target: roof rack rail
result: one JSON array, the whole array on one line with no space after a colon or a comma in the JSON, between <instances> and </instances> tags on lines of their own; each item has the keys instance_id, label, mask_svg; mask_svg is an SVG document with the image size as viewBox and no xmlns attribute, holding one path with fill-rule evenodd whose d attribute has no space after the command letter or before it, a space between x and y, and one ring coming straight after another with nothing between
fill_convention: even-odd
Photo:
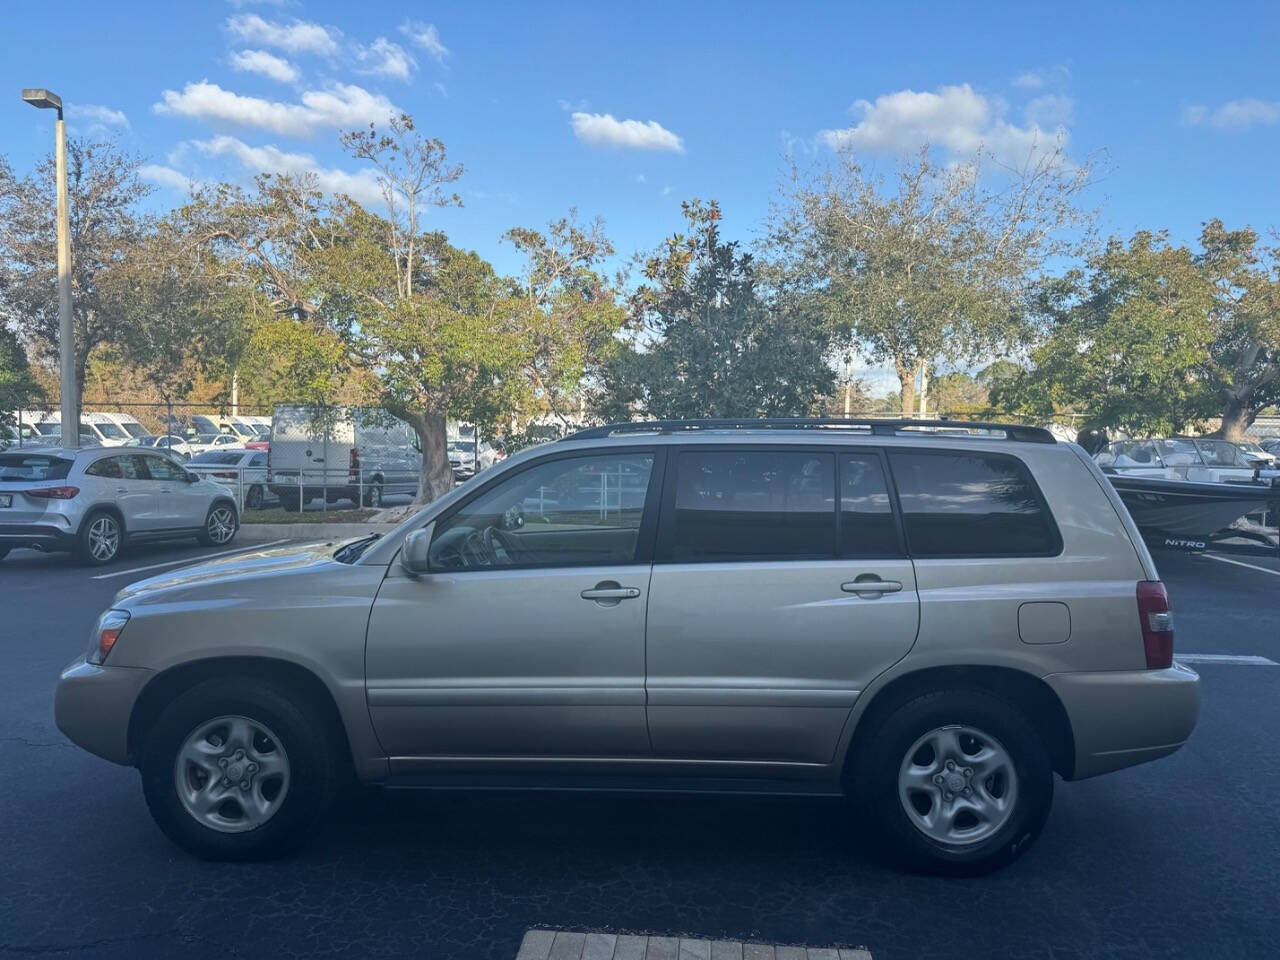
<instances>
[{"instance_id":1,"label":"roof rack rail","mask_svg":"<svg viewBox=\"0 0 1280 960\"><path fill-rule=\"evenodd\" d=\"M931 431L917 431L910 428L924 428L968 431L977 430L1003 433L1006 440L1050 444L1058 442L1050 431L1041 427L993 422L945 419L845 418L825 417L821 418L763 418L660 420L636 421L604 425L580 430L561 439L568 440L594 439L627 434L674 434L706 430L839 430L844 429L862 431L875 436L899 436L904 430L919 436L931 436Z\"/></svg>"}]
</instances>

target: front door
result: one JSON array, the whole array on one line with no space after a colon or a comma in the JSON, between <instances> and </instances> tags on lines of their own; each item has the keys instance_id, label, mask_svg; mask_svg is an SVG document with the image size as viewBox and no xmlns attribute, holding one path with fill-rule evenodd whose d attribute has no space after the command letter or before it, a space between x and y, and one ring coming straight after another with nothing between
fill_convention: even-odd
<instances>
[{"instance_id":1,"label":"front door","mask_svg":"<svg viewBox=\"0 0 1280 960\"><path fill-rule=\"evenodd\" d=\"M645 722L644 659L645 603L648 596L657 454L650 449L617 453L553 455L503 475L434 523L430 553L432 572L412 579L393 563L375 601L368 629L366 671L369 708L380 742L403 770L413 768L409 758L469 757L540 758L636 757L650 754Z\"/></svg>"},{"instance_id":2,"label":"front door","mask_svg":"<svg viewBox=\"0 0 1280 960\"><path fill-rule=\"evenodd\" d=\"M905 556L879 452L797 448L684 448L670 457L648 611L648 723L655 756L681 759L823 764L830 762L855 699L878 674L906 654L916 638L919 614L913 566Z\"/></svg>"},{"instance_id":3,"label":"front door","mask_svg":"<svg viewBox=\"0 0 1280 960\"><path fill-rule=\"evenodd\" d=\"M158 504L159 526L165 530L201 527L205 523L209 497L193 494L187 479L187 471L169 457L154 455L143 455L157 494Z\"/></svg>"}]
</instances>

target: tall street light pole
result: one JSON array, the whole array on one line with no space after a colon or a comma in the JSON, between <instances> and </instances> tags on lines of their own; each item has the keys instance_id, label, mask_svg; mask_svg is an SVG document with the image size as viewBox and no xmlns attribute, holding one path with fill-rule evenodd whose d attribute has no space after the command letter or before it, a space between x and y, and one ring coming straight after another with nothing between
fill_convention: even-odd
<instances>
[{"instance_id":1,"label":"tall street light pole","mask_svg":"<svg viewBox=\"0 0 1280 960\"><path fill-rule=\"evenodd\" d=\"M61 436L62 447L77 448L80 441L79 418L79 400L75 370L74 334L72 316L72 293L68 195L66 165L66 142L62 100L58 95L44 88L26 88L22 94L23 100L38 108L56 110L55 153L57 205L57 261L59 304L59 317Z\"/></svg>"}]
</instances>

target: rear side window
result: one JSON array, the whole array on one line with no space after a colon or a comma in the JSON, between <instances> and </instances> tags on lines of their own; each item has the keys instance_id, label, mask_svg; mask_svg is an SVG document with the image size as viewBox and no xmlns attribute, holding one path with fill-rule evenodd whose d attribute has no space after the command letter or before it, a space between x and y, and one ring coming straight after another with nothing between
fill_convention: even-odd
<instances>
[{"instance_id":1,"label":"rear side window","mask_svg":"<svg viewBox=\"0 0 1280 960\"><path fill-rule=\"evenodd\" d=\"M120 463L121 457L108 457L95 462L85 469L85 474L98 477L109 478L122 478Z\"/></svg>"},{"instance_id":2,"label":"rear side window","mask_svg":"<svg viewBox=\"0 0 1280 960\"><path fill-rule=\"evenodd\" d=\"M687 451L676 457L674 508L664 534L663 559L676 562L827 558L835 555L835 457L831 453L754 450L750 451Z\"/></svg>"},{"instance_id":3,"label":"rear side window","mask_svg":"<svg viewBox=\"0 0 1280 960\"><path fill-rule=\"evenodd\" d=\"M909 548L914 557L1040 556L1057 554L1061 548L1060 538L1039 492L1025 465L1011 456L952 451L924 452L892 452L888 454L898 494Z\"/></svg>"},{"instance_id":4,"label":"rear side window","mask_svg":"<svg viewBox=\"0 0 1280 960\"><path fill-rule=\"evenodd\" d=\"M841 454L840 461L840 556L848 558L890 558L903 556L882 463L878 454Z\"/></svg>"},{"instance_id":5,"label":"rear side window","mask_svg":"<svg viewBox=\"0 0 1280 960\"><path fill-rule=\"evenodd\" d=\"M73 460L56 457L16 453L0 454L0 481L35 481L64 479L68 476Z\"/></svg>"}]
</instances>

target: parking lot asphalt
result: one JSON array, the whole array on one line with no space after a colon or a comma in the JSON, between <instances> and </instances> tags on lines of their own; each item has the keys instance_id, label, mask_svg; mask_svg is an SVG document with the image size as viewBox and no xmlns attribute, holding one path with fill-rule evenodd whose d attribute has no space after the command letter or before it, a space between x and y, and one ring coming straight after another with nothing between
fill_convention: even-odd
<instances>
[{"instance_id":1,"label":"parking lot asphalt","mask_svg":"<svg viewBox=\"0 0 1280 960\"><path fill-rule=\"evenodd\" d=\"M106 570L87 571L59 558L18 551L0 563L0 851L0 956L354 957L511 958L529 926L869 947L876 958L1270 957L1280 940L1276 890L1280 890L1280 667L1201 662L1206 705L1193 741L1174 757L1095 780L1058 785L1053 813L1038 845L1013 867L989 877L961 881L912 876L885 867L865 854L857 825L837 801L562 794L483 795L372 792L343 804L307 849L293 859L263 864L206 864L187 857L158 833L144 807L136 772L97 759L68 744L52 724L52 686L61 667L85 648L93 619L139 567L195 559L210 552L193 544L146 548ZM1157 558L1174 603L1178 653L1261 656L1280 661L1280 560L1236 554L1164 555Z\"/></svg>"}]
</instances>

